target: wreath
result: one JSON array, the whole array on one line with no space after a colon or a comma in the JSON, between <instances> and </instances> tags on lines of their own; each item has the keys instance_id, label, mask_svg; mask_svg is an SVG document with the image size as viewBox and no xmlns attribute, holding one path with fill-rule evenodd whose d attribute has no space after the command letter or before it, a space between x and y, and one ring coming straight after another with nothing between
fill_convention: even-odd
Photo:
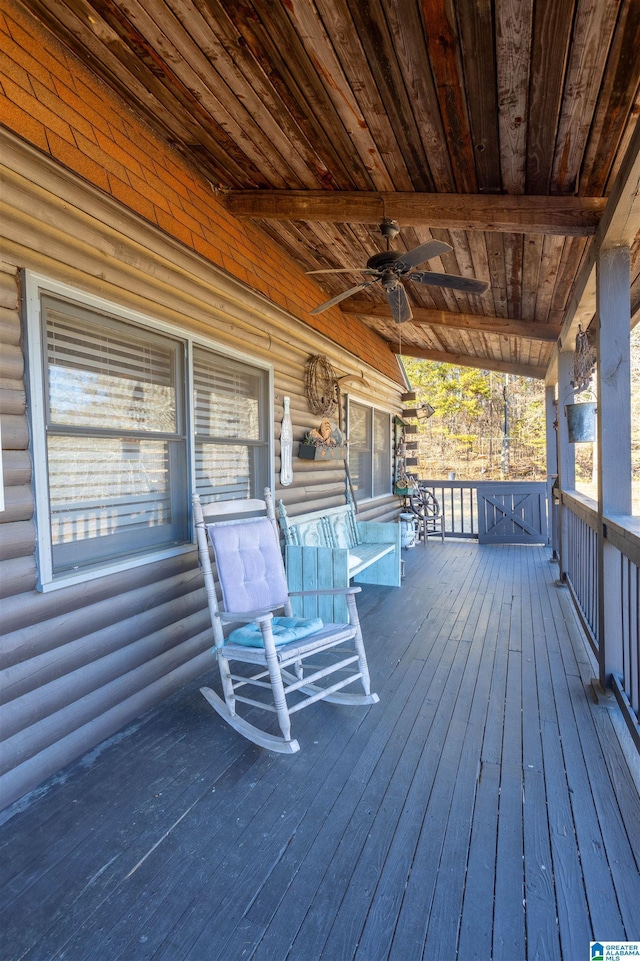
<instances>
[{"instance_id":1,"label":"wreath","mask_svg":"<svg viewBox=\"0 0 640 961\"><path fill-rule=\"evenodd\" d=\"M573 385L577 393L588 388L595 369L597 358L596 351L588 332L584 331L580 324L576 338L574 357L574 380Z\"/></svg>"},{"instance_id":2,"label":"wreath","mask_svg":"<svg viewBox=\"0 0 640 961\"><path fill-rule=\"evenodd\" d=\"M315 355L309 358L306 367L306 391L309 408L312 413L326 417L334 411L338 404L338 385L335 371L325 355Z\"/></svg>"}]
</instances>

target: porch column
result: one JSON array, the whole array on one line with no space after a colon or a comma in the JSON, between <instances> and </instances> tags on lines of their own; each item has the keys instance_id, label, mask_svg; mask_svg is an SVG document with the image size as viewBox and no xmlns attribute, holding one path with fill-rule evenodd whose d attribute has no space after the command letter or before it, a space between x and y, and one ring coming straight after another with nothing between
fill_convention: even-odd
<instances>
[{"instance_id":1,"label":"porch column","mask_svg":"<svg viewBox=\"0 0 640 961\"><path fill-rule=\"evenodd\" d=\"M606 686L612 673L621 674L623 670L622 651L621 571L618 552L606 541L606 518L616 514L632 514L631 437L630 336L630 248L621 246L601 249L596 266L597 330L598 478L599 528L599 653L600 684Z\"/></svg>"},{"instance_id":2,"label":"porch column","mask_svg":"<svg viewBox=\"0 0 640 961\"><path fill-rule=\"evenodd\" d=\"M557 407L555 401L555 385L545 386L545 409L547 480L548 517L550 540L554 559L558 556L559 548L559 543L557 525L557 511L554 507L553 494L553 486L558 474L558 440L555 425L557 413Z\"/></svg>"},{"instance_id":3,"label":"porch column","mask_svg":"<svg viewBox=\"0 0 640 961\"><path fill-rule=\"evenodd\" d=\"M573 490L575 486L575 446L569 443L568 425L565 411L565 405L573 401L574 391L573 385L574 369L574 351L561 351L558 356L558 471L560 491ZM560 577L563 581L567 568L567 558L566 553L569 540L567 528L568 520L568 513L560 503L559 532Z\"/></svg>"}]
</instances>

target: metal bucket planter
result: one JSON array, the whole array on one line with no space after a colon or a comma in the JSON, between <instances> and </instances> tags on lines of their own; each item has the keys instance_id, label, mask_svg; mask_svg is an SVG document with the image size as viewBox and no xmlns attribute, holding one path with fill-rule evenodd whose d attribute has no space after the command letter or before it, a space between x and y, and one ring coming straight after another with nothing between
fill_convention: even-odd
<instances>
[{"instance_id":1,"label":"metal bucket planter","mask_svg":"<svg viewBox=\"0 0 640 961\"><path fill-rule=\"evenodd\" d=\"M565 412L567 417L568 437L570 443L583 443L594 442L596 438L596 402L584 402L586 403L571 404L565 405Z\"/></svg>"}]
</instances>

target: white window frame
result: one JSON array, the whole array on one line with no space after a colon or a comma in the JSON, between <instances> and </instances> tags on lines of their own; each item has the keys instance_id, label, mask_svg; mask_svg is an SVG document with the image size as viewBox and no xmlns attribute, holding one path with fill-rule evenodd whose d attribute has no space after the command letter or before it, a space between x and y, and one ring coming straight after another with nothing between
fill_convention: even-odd
<instances>
[{"instance_id":1,"label":"white window frame","mask_svg":"<svg viewBox=\"0 0 640 961\"><path fill-rule=\"evenodd\" d=\"M221 345L213 339L191 333L180 327L31 271L24 271L25 317L28 369L26 381L29 397L33 467L33 485L35 502L36 550L38 573L37 589L46 592L70 586L193 551L193 531L185 543L120 557L55 575L53 568L53 552L51 539L44 388L43 384L44 358L41 330L40 294L52 294L77 305L98 311L148 331L173 337L182 342L185 353L185 427L187 447L187 489L184 494L188 501L189 519L191 515L190 499L195 482L195 446L192 371L193 347L198 346L265 372L267 376L266 406L268 455L267 483L273 490L275 473L274 438L273 365Z\"/></svg>"},{"instance_id":2,"label":"white window frame","mask_svg":"<svg viewBox=\"0 0 640 961\"><path fill-rule=\"evenodd\" d=\"M365 496L356 499L359 504L368 501L376 501L390 496L393 492L393 413L390 409L373 404L351 395L347 395L347 435L348 439L351 426L351 408L353 404L369 410L371 435L370 471L371 485L370 492ZM388 417L389 470L388 483L388 488L384 493L373 494L375 479L375 452L374 419L375 413L381 413Z\"/></svg>"}]
</instances>

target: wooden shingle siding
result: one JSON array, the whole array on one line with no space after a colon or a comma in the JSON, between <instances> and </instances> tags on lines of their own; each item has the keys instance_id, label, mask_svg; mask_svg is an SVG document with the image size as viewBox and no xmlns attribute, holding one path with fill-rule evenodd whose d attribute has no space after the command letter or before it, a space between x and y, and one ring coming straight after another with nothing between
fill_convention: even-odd
<instances>
[{"instance_id":1,"label":"wooden shingle siding","mask_svg":"<svg viewBox=\"0 0 640 961\"><path fill-rule=\"evenodd\" d=\"M212 181L158 135L119 98L117 94L94 75L25 8L11 0L0 0L0 118L4 126L152 224L239 280L250 283L253 288L324 335L339 342L346 333L354 353L377 366L389 376L399 378L397 361L386 343L357 317L346 322L338 309L312 318L308 306L318 304L324 295L313 280L287 259L265 233L234 218L226 211ZM217 138L208 139L208 148L224 155L222 127ZM184 115L184 125L196 124L189 104ZM186 132L183 128L171 132L179 138ZM83 21L81 29L91 31Z\"/></svg>"},{"instance_id":2,"label":"wooden shingle siding","mask_svg":"<svg viewBox=\"0 0 640 961\"><path fill-rule=\"evenodd\" d=\"M0 514L0 617L3 630L0 651L0 809L190 681L212 669L210 627L194 549L174 557L43 593L38 591L29 416L26 397L22 331L20 270L30 270L138 312L189 336L194 335L260 363L273 365L275 493L298 511L345 503L345 472L342 460L323 465L297 459L297 445L322 418L309 412L305 392L305 365L310 355L324 352L339 374L365 375L367 385L357 384L357 399L398 411L400 386L217 269L78 181L27 151L18 174L8 170L5 182L6 234L0 242L0 389L6 510ZM279 487L280 452L279 442L284 396L290 396L294 435L294 481L288 489ZM391 496L375 502L364 516L388 519L398 513L398 499ZM62 235L56 226L63 215L68 229ZM27 215L38 203L38 222Z\"/></svg>"}]
</instances>

